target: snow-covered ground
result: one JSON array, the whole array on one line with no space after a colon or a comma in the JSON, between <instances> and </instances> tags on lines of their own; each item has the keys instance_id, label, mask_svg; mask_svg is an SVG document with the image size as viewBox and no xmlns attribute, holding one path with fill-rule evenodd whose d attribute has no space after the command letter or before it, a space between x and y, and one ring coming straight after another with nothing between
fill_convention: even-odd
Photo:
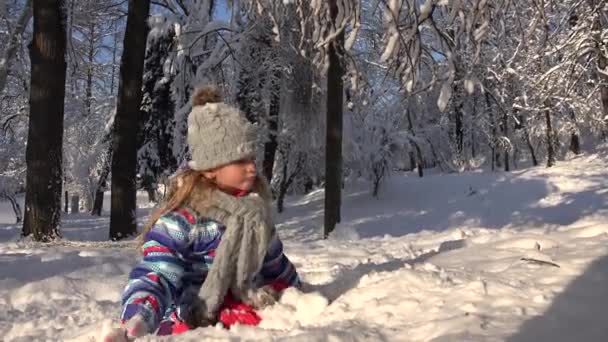
<instances>
[{"instance_id":1,"label":"snow-covered ground","mask_svg":"<svg viewBox=\"0 0 608 342\"><path fill-rule=\"evenodd\" d=\"M394 175L382 190L380 199L372 199L367 188L354 186L347 190L343 204L343 223L329 240L321 240L319 236L322 220L322 191L289 200L284 214L278 217L280 233L285 243L287 254L296 265L305 283L304 294L288 289L280 303L263 311L264 320L259 328L237 327L229 331L216 328L200 329L172 338L179 341L225 340L346 341L608 341L605 310L608 306L608 152L580 156L550 169L542 167L506 173L473 172L457 175L431 175L421 179L412 174ZM139 257L130 242L111 243L101 241L107 236L108 216L93 218L84 214L64 217L64 241L47 245L18 240L20 227L11 225L12 213L9 205L0 204L0 281L0 341L67 340L86 341L100 333L119 312L119 296L129 271ZM142 220L150 209L142 209L140 215Z\"/></svg>"}]
</instances>

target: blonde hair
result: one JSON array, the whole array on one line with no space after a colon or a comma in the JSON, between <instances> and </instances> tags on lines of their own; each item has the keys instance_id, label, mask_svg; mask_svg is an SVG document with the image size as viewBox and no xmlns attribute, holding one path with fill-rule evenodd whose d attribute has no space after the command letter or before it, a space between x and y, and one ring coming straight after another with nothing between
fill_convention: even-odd
<instances>
[{"instance_id":1,"label":"blonde hair","mask_svg":"<svg viewBox=\"0 0 608 342\"><path fill-rule=\"evenodd\" d=\"M139 245L140 249L143 245L146 234L150 231L158 219L162 216L183 206L187 206L195 210L199 215L203 213L205 209L209 207L211 197L214 191L220 191L216 183L205 177L201 171L191 169L187 169L173 177L170 183L166 198L160 206L150 216L145 224L142 232L139 237ZM262 197L266 202L270 207L271 195L268 183L263 176L257 175L252 191Z\"/></svg>"}]
</instances>

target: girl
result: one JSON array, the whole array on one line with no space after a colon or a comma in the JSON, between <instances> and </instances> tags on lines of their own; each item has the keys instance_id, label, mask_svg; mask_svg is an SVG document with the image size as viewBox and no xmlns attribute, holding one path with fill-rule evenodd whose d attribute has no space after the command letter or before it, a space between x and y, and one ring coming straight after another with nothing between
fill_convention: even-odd
<instances>
[{"instance_id":1,"label":"girl","mask_svg":"<svg viewBox=\"0 0 608 342\"><path fill-rule=\"evenodd\" d=\"M283 246L272 224L270 210L270 198L267 183L257 174L255 163L256 126L249 123L240 111L222 102L216 88L204 87L195 92L192 111L189 116L187 138L192 158L173 178L165 204L151 216L142 233L143 260L132 270L122 297L123 308L121 318L122 326L109 332L103 339L108 342L129 341L137 337L153 333L161 335L176 334L197 327L220 323L228 327L235 323L255 325L261 321L255 310L275 303L283 289L290 286L300 287L300 281L293 265L283 253Z\"/></svg>"}]
</instances>

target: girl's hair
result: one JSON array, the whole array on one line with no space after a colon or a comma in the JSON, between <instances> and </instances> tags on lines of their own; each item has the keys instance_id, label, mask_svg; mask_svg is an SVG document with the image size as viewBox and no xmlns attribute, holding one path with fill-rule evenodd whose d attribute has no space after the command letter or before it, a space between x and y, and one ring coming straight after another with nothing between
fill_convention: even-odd
<instances>
[{"instance_id":1,"label":"girl's hair","mask_svg":"<svg viewBox=\"0 0 608 342\"><path fill-rule=\"evenodd\" d=\"M146 234L150 231L153 226L160 217L182 206L188 206L201 214L209 204L209 199L214 191L220 191L215 183L203 176L202 172L191 169L186 169L173 177L170 183L166 198L159 208L153 212L144 226L144 228L139 238L139 248L143 245ZM252 191L261 196L269 206L271 199L271 195L268 183L263 176L257 175Z\"/></svg>"}]
</instances>

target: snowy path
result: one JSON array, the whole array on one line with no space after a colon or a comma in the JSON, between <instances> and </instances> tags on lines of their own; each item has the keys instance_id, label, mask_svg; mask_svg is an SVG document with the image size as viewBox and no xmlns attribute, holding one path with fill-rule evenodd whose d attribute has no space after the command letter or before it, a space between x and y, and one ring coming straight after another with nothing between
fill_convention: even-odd
<instances>
[{"instance_id":1,"label":"snowy path","mask_svg":"<svg viewBox=\"0 0 608 342\"><path fill-rule=\"evenodd\" d=\"M173 338L180 341L239 339L297 341L608 341L604 310L608 305L608 162L605 153L580 157L549 170L542 168L519 171L509 174L471 173L460 175L436 175L422 178L395 175L378 200L371 199L366 189L351 189L344 200L343 224L329 241L320 240L318 232L322 219L322 192L289 200L286 213L278 219L288 255L296 265L306 285L304 294L288 290L281 303L265 310L262 326L258 328L238 327L230 331L212 328L201 329ZM118 316L118 299L127 274L138 257L131 243L93 242L107 235L107 217L95 220L83 215L65 219L67 241L48 246L16 241L19 227L0 223L0 309L0 340L13 341L86 339L103 329L104 320Z\"/></svg>"}]
</instances>

